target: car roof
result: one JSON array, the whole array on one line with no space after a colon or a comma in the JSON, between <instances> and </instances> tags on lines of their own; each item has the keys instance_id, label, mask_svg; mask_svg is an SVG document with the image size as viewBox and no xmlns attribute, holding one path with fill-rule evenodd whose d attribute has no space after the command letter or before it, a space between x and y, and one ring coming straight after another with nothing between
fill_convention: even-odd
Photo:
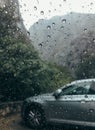
<instances>
[{"instance_id":1,"label":"car roof","mask_svg":"<svg viewBox=\"0 0 95 130\"><path fill-rule=\"evenodd\" d=\"M88 79L84 79L72 81L70 84L80 83L84 82L88 82L95 81L95 78L90 79L92 78Z\"/></svg>"},{"instance_id":2,"label":"car roof","mask_svg":"<svg viewBox=\"0 0 95 130\"><path fill-rule=\"evenodd\" d=\"M88 79L84 79L72 81L72 82L67 84L60 88L62 88L62 89L66 87L66 86L73 85L77 83L88 82L95 81L95 78L90 78Z\"/></svg>"}]
</instances>

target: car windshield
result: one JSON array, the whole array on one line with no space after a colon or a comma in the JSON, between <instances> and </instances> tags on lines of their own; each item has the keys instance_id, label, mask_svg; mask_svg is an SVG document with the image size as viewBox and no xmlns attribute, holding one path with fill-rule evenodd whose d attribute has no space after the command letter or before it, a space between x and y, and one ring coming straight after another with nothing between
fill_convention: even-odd
<instances>
[{"instance_id":1,"label":"car windshield","mask_svg":"<svg viewBox=\"0 0 95 130\"><path fill-rule=\"evenodd\" d=\"M63 122L63 116L64 118L64 123L68 118L68 122L72 120L75 124L77 129L78 124L76 122L80 121L80 125L83 121L88 123L95 122L95 112L94 105L91 101L93 96L93 102L94 102L95 90L94 84L95 84L95 0L0 0L0 118L1 120L5 119L4 121L0 121L0 129L2 125L2 130L6 127L6 130L10 129L15 130L22 129L20 130L28 129L17 122L21 121L20 114L23 101L30 103L34 98L36 103L40 102L40 106L45 103L41 101L42 99L46 101L45 108L46 116L50 122L59 121ZM24 113L28 113L26 120L31 122L30 117L37 117L32 114L30 107L26 109L29 111ZM69 114L62 115L61 110L63 110L63 105L56 106L61 103L65 104L64 111ZM56 93L55 97L48 94L48 96L41 94L50 93L52 92ZM87 106L81 105L84 104L85 98L84 94L89 96L86 98ZM69 102L71 97L74 102L76 99L77 105L73 103ZM60 91L61 94L58 98L58 91L54 91L59 89L63 91ZM67 98L66 102L61 98L65 95ZM70 115L69 110L71 109L74 118ZM52 111L50 116L46 110ZM56 107L56 111L54 114L52 110ZM53 108L54 104L52 105L51 101L57 105ZM36 114L35 109L37 108L33 107L34 114ZM6 119L7 115L12 115L11 112L13 117L10 116ZM51 109L47 108L49 103ZM84 115L81 118L81 112ZM57 111L59 107L61 111ZM37 124L38 119L35 119ZM79 108L75 108L76 105ZM80 113L77 113L79 109ZM12 121L9 121L11 117ZM71 104L66 104L67 102ZM80 106L78 103L80 102ZM15 119L17 121L13 121ZM4 123L3 122L5 121L5 126ZM59 101L60 103L56 102Z\"/></svg>"}]
</instances>

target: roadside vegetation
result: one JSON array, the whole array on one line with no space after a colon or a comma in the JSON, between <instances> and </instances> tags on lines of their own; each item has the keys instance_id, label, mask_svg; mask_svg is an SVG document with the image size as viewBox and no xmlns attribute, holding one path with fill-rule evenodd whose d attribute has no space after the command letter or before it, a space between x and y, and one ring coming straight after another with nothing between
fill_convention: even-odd
<instances>
[{"instance_id":1,"label":"roadside vegetation","mask_svg":"<svg viewBox=\"0 0 95 130\"><path fill-rule=\"evenodd\" d=\"M17 23L16 21L20 18L15 18L14 15L14 8L10 7L3 7L5 8L0 8L0 101L13 101L22 100L26 98L27 97L39 94L41 93L50 92L72 80L72 77L67 68L60 67L49 63L47 63L41 60L37 51L36 52L28 37L21 30L17 25Z\"/></svg>"}]
</instances>

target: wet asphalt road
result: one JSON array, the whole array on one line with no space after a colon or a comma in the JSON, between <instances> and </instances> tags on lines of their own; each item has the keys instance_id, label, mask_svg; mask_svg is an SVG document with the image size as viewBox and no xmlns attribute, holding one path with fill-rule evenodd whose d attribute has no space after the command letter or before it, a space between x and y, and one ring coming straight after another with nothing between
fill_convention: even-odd
<instances>
[{"instance_id":1,"label":"wet asphalt road","mask_svg":"<svg viewBox=\"0 0 95 130\"><path fill-rule=\"evenodd\" d=\"M0 130L34 130L30 128L29 128L25 125L21 119L20 114L14 114L16 115L11 115L4 118L0 118ZM49 126L46 128L43 129L45 130L95 130L95 128L90 128L82 127L74 126L70 126L66 125L65 128L61 127L61 128L58 126L59 127Z\"/></svg>"}]
</instances>

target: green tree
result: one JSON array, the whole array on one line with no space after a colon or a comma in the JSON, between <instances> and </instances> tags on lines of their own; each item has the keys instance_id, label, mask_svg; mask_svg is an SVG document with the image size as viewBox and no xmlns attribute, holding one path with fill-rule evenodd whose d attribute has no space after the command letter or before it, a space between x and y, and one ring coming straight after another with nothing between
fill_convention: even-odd
<instances>
[{"instance_id":1,"label":"green tree","mask_svg":"<svg viewBox=\"0 0 95 130\"><path fill-rule=\"evenodd\" d=\"M22 100L27 97L46 92L50 92L56 88L68 82L69 81L71 81L71 77L68 71L64 68L49 64L45 63L40 59L38 54L35 50L30 41L25 34L23 34L19 28L17 26L15 16L14 18L13 8L5 7L6 8L0 9L0 18L1 16L0 23L1 23L0 28L0 94L3 96L2 101L11 101Z\"/></svg>"},{"instance_id":2,"label":"green tree","mask_svg":"<svg viewBox=\"0 0 95 130\"><path fill-rule=\"evenodd\" d=\"M40 60L37 54L33 49L31 45L23 43L18 40L8 36L1 38L0 39L0 84L2 85L0 85L2 92L2 93L4 96L4 97L8 98L9 95L9 99L12 98L13 100L21 98L23 98L27 96L26 94L30 93L30 92L26 92L28 91L28 87L31 87L32 83L32 78L37 71L38 70L42 67L41 66ZM32 94L32 90L31 93ZM22 95L22 97L20 96ZM21 93L22 91L22 94Z\"/></svg>"}]
</instances>

